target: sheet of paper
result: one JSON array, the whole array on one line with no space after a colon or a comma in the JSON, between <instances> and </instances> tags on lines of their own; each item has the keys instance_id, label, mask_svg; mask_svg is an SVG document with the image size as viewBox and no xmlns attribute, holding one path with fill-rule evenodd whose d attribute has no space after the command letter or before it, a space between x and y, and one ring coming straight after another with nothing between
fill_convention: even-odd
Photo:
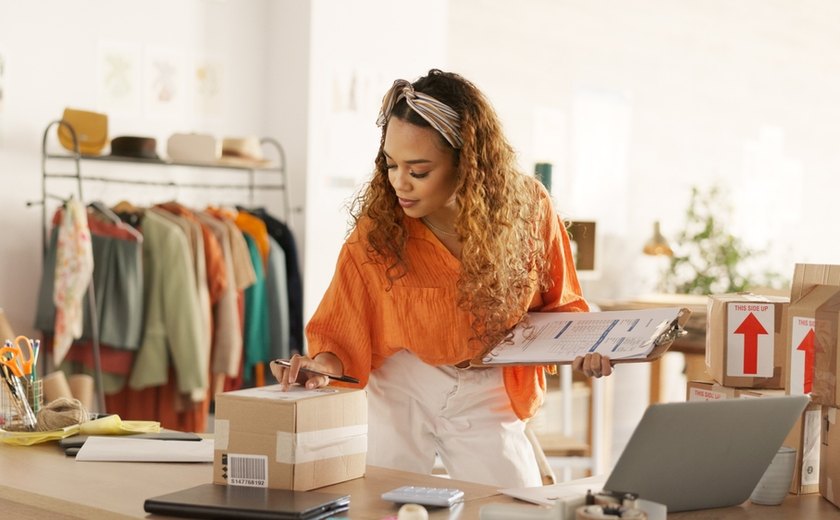
<instances>
[{"instance_id":1,"label":"sheet of paper","mask_svg":"<svg viewBox=\"0 0 840 520\"><path fill-rule=\"evenodd\" d=\"M566 500L582 498L590 491L596 493L602 490L603 486L607 479L607 475L599 475L591 477L573 480L567 482L544 486L537 487L515 488L501 489L500 492L506 495L522 500L541 505L554 505L557 500Z\"/></svg>"},{"instance_id":2,"label":"sheet of paper","mask_svg":"<svg viewBox=\"0 0 840 520\"><path fill-rule=\"evenodd\" d=\"M492 349L483 359L484 364L534 363L550 363L571 362L575 357L596 352L614 359L644 358L653 349L655 340L672 325L679 315L681 308L676 307L597 312L529 313L527 322L517 326L512 339Z\"/></svg>"},{"instance_id":3,"label":"sheet of paper","mask_svg":"<svg viewBox=\"0 0 840 520\"><path fill-rule=\"evenodd\" d=\"M76 461L169 462L213 462L214 450L214 442L211 438L198 441L154 440L115 436L92 436L87 439L76 456Z\"/></svg>"}]
</instances>

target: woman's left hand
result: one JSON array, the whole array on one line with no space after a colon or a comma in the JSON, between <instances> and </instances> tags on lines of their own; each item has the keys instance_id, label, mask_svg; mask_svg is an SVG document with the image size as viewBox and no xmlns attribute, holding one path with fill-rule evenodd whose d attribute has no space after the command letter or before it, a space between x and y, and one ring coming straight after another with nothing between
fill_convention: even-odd
<instances>
[{"instance_id":1,"label":"woman's left hand","mask_svg":"<svg viewBox=\"0 0 840 520\"><path fill-rule=\"evenodd\" d=\"M598 353L590 353L583 356L576 357L572 364L573 369L581 372L588 377L593 377L598 378L602 376L609 376L612 372L612 365L609 358Z\"/></svg>"}]
</instances>

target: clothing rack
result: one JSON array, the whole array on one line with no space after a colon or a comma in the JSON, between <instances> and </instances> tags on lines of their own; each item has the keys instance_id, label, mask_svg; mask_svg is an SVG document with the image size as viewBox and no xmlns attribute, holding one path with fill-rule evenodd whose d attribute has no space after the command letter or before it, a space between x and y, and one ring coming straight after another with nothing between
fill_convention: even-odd
<instances>
[{"instance_id":1,"label":"clothing rack","mask_svg":"<svg viewBox=\"0 0 840 520\"><path fill-rule=\"evenodd\" d=\"M289 192L287 188L286 158L284 150L278 141L272 138L260 138L261 146L273 149L278 161L267 165L252 165L191 163L115 156L90 156L81 154L76 132L72 125L63 120L54 120L48 124L43 133L41 156L41 196L39 200L26 202L27 207L41 205L42 258L46 257L49 246L49 219L47 205L49 199L63 201L67 199L47 192L48 179L75 179L77 196L82 203L86 204L83 189L84 182L182 188L235 190L247 190L249 204L253 206L255 190L281 191L283 199L283 218L288 222L292 212ZM176 166L207 169L248 171L247 183L201 183L149 180L120 177L83 175L81 166L83 161L128 163L142 165L171 167ZM98 412L106 413L101 363L98 319L94 283L92 278L87 290L88 310L91 321L91 338L94 361L94 378ZM52 127L63 127L69 131L74 148L70 154L64 153L59 154L48 152L49 135ZM72 161L75 169L71 172L50 172L47 163L52 160ZM279 174L281 183L256 183L256 171ZM50 370L49 350L44 348L43 356L45 368Z\"/></svg>"}]
</instances>

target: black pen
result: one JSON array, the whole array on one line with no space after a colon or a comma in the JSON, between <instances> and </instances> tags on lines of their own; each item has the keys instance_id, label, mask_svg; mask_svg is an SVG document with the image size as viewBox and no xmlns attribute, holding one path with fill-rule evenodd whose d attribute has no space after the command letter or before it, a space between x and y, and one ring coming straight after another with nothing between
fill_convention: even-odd
<instances>
[{"instance_id":1,"label":"black pen","mask_svg":"<svg viewBox=\"0 0 840 520\"><path fill-rule=\"evenodd\" d=\"M345 375L336 375L320 371L316 369L302 367L299 369L316 374L325 376L333 380L338 381L357 384L359 383L359 380L353 377ZM291 367L290 361L281 359L276 359L271 362L286 367Z\"/></svg>"}]
</instances>

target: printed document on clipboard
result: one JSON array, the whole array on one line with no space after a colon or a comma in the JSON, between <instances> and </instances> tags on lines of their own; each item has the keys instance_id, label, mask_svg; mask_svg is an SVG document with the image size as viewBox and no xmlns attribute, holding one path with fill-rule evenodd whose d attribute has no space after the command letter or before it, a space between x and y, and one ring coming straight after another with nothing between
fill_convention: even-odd
<instances>
[{"instance_id":1,"label":"printed document on clipboard","mask_svg":"<svg viewBox=\"0 0 840 520\"><path fill-rule=\"evenodd\" d=\"M684 334L683 328L690 314L688 309L676 307L659 307L647 309L595 312L531 312L514 330L512 336L471 361L472 366L510 365L571 364L576 357L595 352L608 357L615 362L642 362L657 359L669 348L675 337Z\"/></svg>"}]
</instances>

